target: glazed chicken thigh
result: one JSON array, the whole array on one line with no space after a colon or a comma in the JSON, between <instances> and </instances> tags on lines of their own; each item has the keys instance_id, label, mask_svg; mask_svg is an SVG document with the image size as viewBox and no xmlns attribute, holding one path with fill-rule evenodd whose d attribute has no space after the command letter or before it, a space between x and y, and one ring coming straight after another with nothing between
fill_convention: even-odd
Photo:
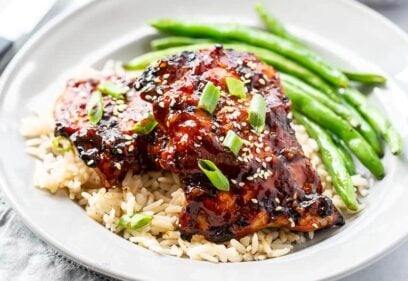
<instances>
[{"instance_id":1,"label":"glazed chicken thigh","mask_svg":"<svg viewBox=\"0 0 408 281\"><path fill-rule=\"evenodd\" d=\"M134 80L129 80L123 76L113 75L108 76L96 75L91 78L78 80L74 79L67 82L64 92L58 99L54 107L55 123L55 135L69 138L74 145L80 158L90 167L95 168L101 179L102 184L106 187L116 186L129 170L138 173L145 169L151 169L155 167L151 156L147 151L148 147L154 148L155 141L160 139L158 130L147 136L134 133L133 127L145 119L152 110L151 104L141 99L132 87ZM103 95L103 116L96 126L89 121L87 106L93 92L97 90L97 86L104 82L114 83L130 90L120 99L115 99L107 95Z\"/></svg>"},{"instance_id":2,"label":"glazed chicken thigh","mask_svg":"<svg viewBox=\"0 0 408 281\"><path fill-rule=\"evenodd\" d=\"M179 175L184 188L187 203L178 220L183 238L189 239L195 234L200 234L210 241L220 242L240 237L267 227L282 227L299 231L310 231L344 223L343 218L329 198L321 194L323 190L319 177L297 141L288 117L290 102L284 94L278 75L273 68L259 61L255 55L217 47L194 52L185 52L159 60L151 65L134 81L128 81L122 77L107 77L82 81L70 81L65 91L57 102L55 110L56 126L56 135L63 135L71 140L86 164L97 169L106 187L117 184L129 170L135 173L148 169L163 169ZM106 79L130 88L124 99L116 100L104 95L104 114L102 120L96 125L90 123L87 116L86 105L97 84ZM249 106L254 95L261 95L266 103L266 113L265 128L257 133L248 121ZM230 183L229 192L216 189L199 167L199 160L210 160L220 169ZM197 106L208 82L219 88L221 95L212 114ZM158 126L148 135L135 134L132 128L149 114L153 114ZM246 87L246 96L242 98L231 95L226 82L227 77L240 79ZM228 131L233 131L244 141L237 155L222 143Z\"/></svg>"},{"instance_id":3,"label":"glazed chicken thigh","mask_svg":"<svg viewBox=\"0 0 408 281\"><path fill-rule=\"evenodd\" d=\"M343 223L343 219L329 198L323 196L321 183L309 160L305 157L292 129L287 115L290 109L290 102L282 91L278 76L274 69L259 61L254 55L224 49L220 46L210 50L203 50L199 52L186 52L159 61L147 69L137 81L136 89L140 91L143 99L151 101L153 105L153 112L160 129L169 137L154 161L162 168L180 174L185 190L187 204L180 217L180 230L186 239L195 234L202 234L210 241L224 241L245 235L269 226L283 227L300 231L311 231L335 224L339 225ZM261 94L267 103L266 124L263 132L258 133L252 129L248 121L248 108L254 94ZM198 160L211 160L224 173L231 183L231 188L228 192L217 190L198 167ZM221 89L221 96L212 115L197 106L205 86L209 81ZM244 140L244 145L237 156L221 143L229 130L232 130ZM244 82L248 93L245 98L238 98L229 94L226 82L227 77L237 78Z\"/></svg>"}]
</instances>

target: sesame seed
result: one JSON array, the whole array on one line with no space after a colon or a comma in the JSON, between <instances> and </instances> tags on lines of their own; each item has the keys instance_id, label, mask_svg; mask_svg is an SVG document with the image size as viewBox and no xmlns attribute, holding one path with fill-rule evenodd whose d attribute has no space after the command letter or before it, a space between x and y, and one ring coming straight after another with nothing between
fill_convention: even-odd
<instances>
[{"instance_id":1,"label":"sesame seed","mask_svg":"<svg viewBox=\"0 0 408 281\"><path fill-rule=\"evenodd\" d=\"M91 160L88 161L87 164L89 166L94 164L95 162L95 161L91 159Z\"/></svg>"},{"instance_id":2,"label":"sesame seed","mask_svg":"<svg viewBox=\"0 0 408 281\"><path fill-rule=\"evenodd\" d=\"M290 224L291 227L295 227L295 223L292 218L287 219L289 220Z\"/></svg>"},{"instance_id":3,"label":"sesame seed","mask_svg":"<svg viewBox=\"0 0 408 281\"><path fill-rule=\"evenodd\" d=\"M134 150L134 146L132 145L130 145L128 149L129 152L132 152Z\"/></svg>"},{"instance_id":4,"label":"sesame seed","mask_svg":"<svg viewBox=\"0 0 408 281\"><path fill-rule=\"evenodd\" d=\"M115 163L114 166L118 169L120 170L122 167L120 163Z\"/></svg>"},{"instance_id":5,"label":"sesame seed","mask_svg":"<svg viewBox=\"0 0 408 281\"><path fill-rule=\"evenodd\" d=\"M252 69L255 69L256 68L256 64L253 62L251 61L247 63L247 66Z\"/></svg>"},{"instance_id":6,"label":"sesame seed","mask_svg":"<svg viewBox=\"0 0 408 281\"><path fill-rule=\"evenodd\" d=\"M312 225L316 230L318 227L319 226L315 223L313 223Z\"/></svg>"},{"instance_id":7,"label":"sesame seed","mask_svg":"<svg viewBox=\"0 0 408 281\"><path fill-rule=\"evenodd\" d=\"M248 175L247 180L252 181L254 179L253 176L249 176Z\"/></svg>"},{"instance_id":8,"label":"sesame seed","mask_svg":"<svg viewBox=\"0 0 408 281\"><path fill-rule=\"evenodd\" d=\"M167 73L163 75L163 78L166 79L170 77L170 74Z\"/></svg>"},{"instance_id":9,"label":"sesame seed","mask_svg":"<svg viewBox=\"0 0 408 281\"><path fill-rule=\"evenodd\" d=\"M125 104L121 104L117 106L117 110L120 111L124 111L127 107L127 105Z\"/></svg>"},{"instance_id":10,"label":"sesame seed","mask_svg":"<svg viewBox=\"0 0 408 281\"><path fill-rule=\"evenodd\" d=\"M165 106L163 101L161 102L159 102L159 107L164 108L164 106Z\"/></svg>"},{"instance_id":11,"label":"sesame seed","mask_svg":"<svg viewBox=\"0 0 408 281\"><path fill-rule=\"evenodd\" d=\"M254 198L252 198L251 201L256 204L258 203L258 200Z\"/></svg>"},{"instance_id":12,"label":"sesame seed","mask_svg":"<svg viewBox=\"0 0 408 281\"><path fill-rule=\"evenodd\" d=\"M266 156L265 161L270 162L272 159L272 157L268 156L270 157L267 157Z\"/></svg>"},{"instance_id":13,"label":"sesame seed","mask_svg":"<svg viewBox=\"0 0 408 281\"><path fill-rule=\"evenodd\" d=\"M233 184L237 184L237 181L233 179L231 179L231 181Z\"/></svg>"},{"instance_id":14,"label":"sesame seed","mask_svg":"<svg viewBox=\"0 0 408 281\"><path fill-rule=\"evenodd\" d=\"M118 148L116 149L118 150L116 150L118 154L122 154L123 153L122 149Z\"/></svg>"},{"instance_id":15,"label":"sesame seed","mask_svg":"<svg viewBox=\"0 0 408 281\"><path fill-rule=\"evenodd\" d=\"M266 83L264 79L262 78L261 78L258 80L261 85L265 85Z\"/></svg>"},{"instance_id":16,"label":"sesame seed","mask_svg":"<svg viewBox=\"0 0 408 281\"><path fill-rule=\"evenodd\" d=\"M279 204L280 204L280 201L278 197L275 197L275 201Z\"/></svg>"},{"instance_id":17,"label":"sesame seed","mask_svg":"<svg viewBox=\"0 0 408 281\"><path fill-rule=\"evenodd\" d=\"M280 206L278 206L274 209L277 211L281 211L283 208Z\"/></svg>"},{"instance_id":18,"label":"sesame seed","mask_svg":"<svg viewBox=\"0 0 408 281\"><path fill-rule=\"evenodd\" d=\"M244 182L240 182L238 185L241 187L242 187L246 184Z\"/></svg>"}]
</instances>

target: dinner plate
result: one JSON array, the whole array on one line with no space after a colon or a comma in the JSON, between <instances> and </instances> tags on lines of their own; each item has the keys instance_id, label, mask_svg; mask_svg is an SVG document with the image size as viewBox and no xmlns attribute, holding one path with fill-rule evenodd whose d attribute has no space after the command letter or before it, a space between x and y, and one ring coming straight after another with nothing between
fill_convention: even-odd
<instances>
[{"instance_id":1,"label":"dinner plate","mask_svg":"<svg viewBox=\"0 0 408 281\"><path fill-rule=\"evenodd\" d=\"M60 77L80 66L91 65L100 68L107 59L127 60L148 49L149 40L157 36L154 30L146 23L151 18L168 17L215 22L236 22L252 25L261 25L253 11L253 0L204 1L160 0L138 1L131 0L115 1L103 0L90 3L51 22L32 37L11 62L0 81L0 152L1 158L0 173L1 185L8 199L27 225L40 237L74 260L92 269L117 278L135 280L246 280L310 280L333 279L349 274L379 258L401 243L408 236L408 205L406 201L408 194L408 164L405 156L394 157L387 151L384 161L387 175L381 182L373 182L370 195L364 200L366 208L338 230L319 233L316 240L286 256L270 260L241 263L217 264L159 255L135 245L110 232L87 216L81 208L63 195L52 195L34 188L32 182L34 162L24 151L24 140L18 132L21 119L29 114L29 103L51 101L51 96L41 94ZM292 31L334 64L344 67L383 73L390 78L387 87L374 90L369 98L383 109L406 139L408 118L408 38L402 31L374 12L357 3L344 0L331 1L323 0L270 0L264 4L285 22Z\"/></svg>"}]
</instances>

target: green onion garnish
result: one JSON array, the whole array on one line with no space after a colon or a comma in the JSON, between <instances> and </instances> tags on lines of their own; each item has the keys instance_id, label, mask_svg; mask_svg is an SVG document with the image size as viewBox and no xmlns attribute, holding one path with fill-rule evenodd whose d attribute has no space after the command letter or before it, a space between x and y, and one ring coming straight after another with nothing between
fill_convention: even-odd
<instances>
[{"instance_id":1,"label":"green onion garnish","mask_svg":"<svg viewBox=\"0 0 408 281\"><path fill-rule=\"evenodd\" d=\"M91 96L90 98L87 106L88 116L89 119L92 124L96 124L102 119L104 108L103 100L102 95L99 91L94 91Z\"/></svg>"},{"instance_id":2,"label":"green onion garnish","mask_svg":"<svg viewBox=\"0 0 408 281\"><path fill-rule=\"evenodd\" d=\"M153 217L153 216L141 213L135 213L137 214L129 215L124 215L119 219L118 223L118 227L130 230L135 230L144 226L148 224L152 221Z\"/></svg>"},{"instance_id":3,"label":"green onion garnish","mask_svg":"<svg viewBox=\"0 0 408 281\"><path fill-rule=\"evenodd\" d=\"M229 191L230 187L230 184L228 180L225 176L212 161L208 160L199 160L198 165L201 170L207 177L210 181L218 190L225 191Z\"/></svg>"},{"instance_id":4,"label":"green onion garnish","mask_svg":"<svg viewBox=\"0 0 408 281\"><path fill-rule=\"evenodd\" d=\"M146 118L142 120L137 124L133 127L133 129L136 133L146 135L152 132L154 129L158 124L153 115L151 114L149 114Z\"/></svg>"},{"instance_id":5,"label":"green onion garnish","mask_svg":"<svg viewBox=\"0 0 408 281\"><path fill-rule=\"evenodd\" d=\"M54 138L51 143L53 148L58 152L62 153L70 151L72 147L70 141L66 138L62 136L58 136Z\"/></svg>"},{"instance_id":6,"label":"green onion garnish","mask_svg":"<svg viewBox=\"0 0 408 281\"><path fill-rule=\"evenodd\" d=\"M243 144L243 141L234 131L230 130L229 130L223 142L223 145L227 147L237 156Z\"/></svg>"},{"instance_id":7,"label":"green onion garnish","mask_svg":"<svg viewBox=\"0 0 408 281\"><path fill-rule=\"evenodd\" d=\"M103 83L102 83L97 86L97 90L103 93L104 94L108 95L115 99L122 99L129 89L127 86L125 87L121 85L116 84L112 82L105 82Z\"/></svg>"},{"instance_id":8,"label":"green onion garnish","mask_svg":"<svg viewBox=\"0 0 408 281\"><path fill-rule=\"evenodd\" d=\"M218 101L220 97L220 91L213 83L209 82L208 82L205 87L202 94L199 102L198 107L203 109L207 111L208 113L213 114L214 111L217 105Z\"/></svg>"},{"instance_id":9,"label":"green onion garnish","mask_svg":"<svg viewBox=\"0 0 408 281\"><path fill-rule=\"evenodd\" d=\"M229 77L226 78L226 83L230 94L239 98L243 98L246 97L247 90L244 84L241 80L235 78Z\"/></svg>"},{"instance_id":10,"label":"green onion garnish","mask_svg":"<svg viewBox=\"0 0 408 281\"><path fill-rule=\"evenodd\" d=\"M251 125L256 131L258 133L262 132L265 126L266 110L266 103L262 95L258 94L255 94L252 99L250 104L249 111L248 120Z\"/></svg>"}]
</instances>

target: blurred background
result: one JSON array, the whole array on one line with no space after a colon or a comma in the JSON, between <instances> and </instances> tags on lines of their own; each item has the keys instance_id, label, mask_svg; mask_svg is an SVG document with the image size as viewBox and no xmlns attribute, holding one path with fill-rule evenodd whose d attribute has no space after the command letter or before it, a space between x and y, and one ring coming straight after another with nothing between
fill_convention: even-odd
<instances>
[{"instance_id":1,"label":"blurred background","mask_svg":"<svg viewBox=\"0 0 408 281\"><path fill-rule=\"evenodd\" d=\"M0 58L0 74L7 63L30 35L43 25L56 16L65 11L76 8L89 2L88 0L0 0ZM71 270L75 271L76 280L111 280L78 265L57 253L43 242L39 240L22 224L20 220L3 200L0 190L0 213L7 214L4 218L0 216L0 238L7 234L1 227L5 220L13 220L13 224L19 233L19 239L26 239L31 241L26 245L31 245L32 249L24 249L24 254L16 248L14 262L24 267L33 267L28 269L33 272L40 270L40 263L31 262L46 256L55 258L55 268L42 269L52 272ZM386 281L390 280L397 281L403 281L408 280L408 243L404 244L389 255L370 266L342 280L343 281L359 281L372 280ZM360 0L364 4L369 6L392 21L406 32L408 32L408 0ZM6 269L2 266L1 247L0 241L0 280L4 280L1 276L1 270ZM61 272L54 276L64 276ZM21 268L22 271L28 268Z\"/></svg>"}]
</instances>

